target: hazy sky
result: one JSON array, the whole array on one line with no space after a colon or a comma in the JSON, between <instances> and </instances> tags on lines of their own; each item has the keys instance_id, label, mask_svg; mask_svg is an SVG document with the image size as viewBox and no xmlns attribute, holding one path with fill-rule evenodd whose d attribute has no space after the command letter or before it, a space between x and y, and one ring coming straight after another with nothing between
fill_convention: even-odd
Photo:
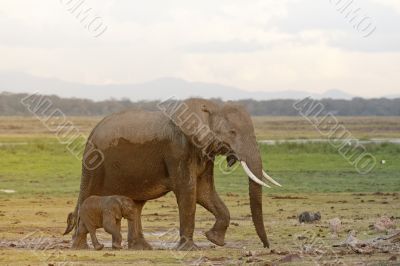
<instances>
[{"instance_id":1,"label":"hazy sky","mask_svg":"<svg viewBox=\"0 0 400 266\"><path fill-rule=\"evenodd\" d=\"M88 14L107 27L106 32L97 38L76 18L77 12L73 14L67 9L80 0L44 0L38 1L0 0L0 71L18 71L42 77L52 77L70 81L99 84L112 83L138 83L162 77L175 77L193 81L210 82L236 86L246 90L278 91L291 89L319 92L335 88L353 94L371 97L390 94L400 94L400 0L365 0L361 1L341 0L204 0L200 1L186 0L120 0L84 1L82 6L92 9ZM348 2L350 6L342 12L336 9L345 8ZM351 9L356 12L346 16ZM375 27L375 31L365 38Z\"/></svg>"}]
</instances>

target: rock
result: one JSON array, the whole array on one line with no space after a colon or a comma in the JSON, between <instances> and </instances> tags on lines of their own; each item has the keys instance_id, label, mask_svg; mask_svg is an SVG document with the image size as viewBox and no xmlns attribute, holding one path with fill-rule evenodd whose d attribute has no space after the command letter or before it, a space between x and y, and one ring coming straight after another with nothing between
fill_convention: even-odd
<instances>
[{"instance_id":1,"label":"rock","mask_svg":"<svg viewBox=\"0 0 400 266\"><path fill-rule=\"evenodd\" d=\"M302 223L313 223L313 222L321 220L321 216L320 212L315 213L309 212L304 212L299 215L299 222Z\"/></svg>"},{"instance_id":2,"label":"rock","mask_svg":"<svg viewBox=\"0 0 400 266\"><path fill-rule=\"evenodd\" d=\"M340 219L339 218L335 218L330 220L329 221L329 227L332 233L332 234L337 235L339 234L342 228L342 223Z\"/></svg>"},{"instance_id":3,"label":"rock","mask_svg":"<svg viewBox=\"0 0 400 266\"><path fill-rule=\"evenodd\" d=\"M244 257L250 257L254 256L254 252L252 251L247 251L244 253Z\"/></svg>"},{"instance_id":4,"label":"rock","mask_svg":"<svg viewBox=\"0 0 400 266\"><path fill-rule=\"evenodd\" d=\"M388 217L384 216L382 216L376 221L374 225L374 229L379 232L385 232L390 229L395 229L396 227L396 226L393 220Z\"/></svg>"}]
</instances>

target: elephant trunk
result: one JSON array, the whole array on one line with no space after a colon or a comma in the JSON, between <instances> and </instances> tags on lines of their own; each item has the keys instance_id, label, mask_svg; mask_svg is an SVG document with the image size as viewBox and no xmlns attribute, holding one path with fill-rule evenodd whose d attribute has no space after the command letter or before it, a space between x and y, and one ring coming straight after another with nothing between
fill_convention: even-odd
<instances>
[{"instance_id":1,"label":"elephant trunk","mask_svg":"<svg viewBox=\"0 0 400 266\"><path fill-rule=\"evenodd\" d=\"M249 178L249 192L251 213L253 222L257 233L264 246L269 248L269 243L264 226L262 204L262 185L258 184ZM261 158L258 149L255 149L250 156L246 158L245 162L252 173L257 177L261 179L263 175L262 164Z\"/></svg>"}]
</instances>

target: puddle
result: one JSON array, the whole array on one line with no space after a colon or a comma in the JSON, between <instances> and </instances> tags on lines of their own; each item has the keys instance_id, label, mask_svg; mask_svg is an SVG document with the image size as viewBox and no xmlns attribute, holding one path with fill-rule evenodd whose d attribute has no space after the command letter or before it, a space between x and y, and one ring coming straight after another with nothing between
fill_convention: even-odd
<instances>
[{"instance_id":1,"label":"puddle","mask_svg":"<svg viewBox=\"0 0 400 266\"><path fill-rule=\"evenodd\" d=\"M16 191L11 189L0 189L0 193L1 192L8 194L12 194L17 192Z\"/></svg>"}]
</instances>

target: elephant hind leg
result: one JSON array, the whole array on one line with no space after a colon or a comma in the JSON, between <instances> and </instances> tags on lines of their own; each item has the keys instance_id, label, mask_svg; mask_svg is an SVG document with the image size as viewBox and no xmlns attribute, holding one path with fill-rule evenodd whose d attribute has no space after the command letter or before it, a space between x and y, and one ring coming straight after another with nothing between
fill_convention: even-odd
<instances>
[{"instance_id":1,"label":"elephant hind leg","mask_svg":"<svg viewBox=\"0 0 400 266\"><path fill-rule=\"evenodd\" d=\"M75 249L87 249L89 248L87 242L87 233L89 232L86 227L84 223L80 218L78 221L78 225L76 231L76 233L73 238L72 248Z\"/></svg>"},{"instance_id":2,"label":"elephant hind leg","mask_svg":"<svg viewBox=\"0 0 400 266\"><path fill-rule=\"evenodd\" d=\"M102 165L94 169L90 170L84 161L82 164L82 174L81 178L80 191L77 203L74 212L69 214L67 221L67 228L64 234L68 234L70 232L75 228L73 235L73 243L77 242L76 238L80 241L78 245L83 248L88 248L87 237L78 237L78 230L80 218L79 217L79 211L80 207L86 199L92 195L94 195L100 191L103 184L104 178L104 168Z\"/></svg>"}]
</instances>

